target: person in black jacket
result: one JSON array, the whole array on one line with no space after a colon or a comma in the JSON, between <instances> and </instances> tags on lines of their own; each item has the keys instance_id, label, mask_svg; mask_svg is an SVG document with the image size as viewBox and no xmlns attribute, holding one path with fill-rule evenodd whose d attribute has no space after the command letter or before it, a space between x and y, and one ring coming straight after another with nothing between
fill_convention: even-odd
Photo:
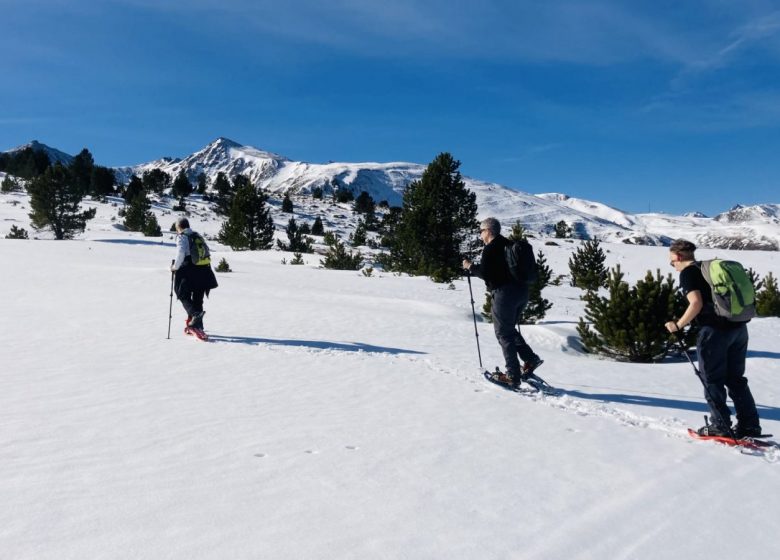
<instances>
[{"instance_id":1,"label":"person in black jacket","mask_svg":"<svg viewBox=\"0 0 780 560\"><path fill-rule=\"evenodd\" d=\"M688 308L678 320L665 323L666 329L671 333L678 332L694 321L700 326L697 341L697 352L701 379L705 386L705 396L711 411L711 417L714 422L698 430L699 435L731 436L730 412L726 402L727 390L734 403L737 417L736 437L752 437L762 434L755 402L745 377L746 356L748 344L748 330L745 322L733 322L715 314L711 288L701 272L701 263L695 261L695 245L686 239L677 239L670 246L670 265L680 273L681 288L688 301Z\"/></svg>"},{"instance_id":2,"label":"person in black jacket","mask_svg":"<svg viewBox=\"0 0 780 560\"><path fill-rule=\"evenodd\" d=\"M480 238L485 245L479 264L473 264L468 258L463 261L463 268L485 281L487 289L491 292L492 300L491 312L494 330L505 360L505 371L497 380L516 387L522 380L522 375L532 373L543 362L526 342L516 325L523 310L528 302L529 297L528 286L517 283L512 277L505 256L505 249L513 243L500 234L500 222L494 218L487 218L480 223ZM518 354L524 363L521 369Z\"/></svg>"},{"instance_id":3,"label":"person in black jacket","mask_svg":"<svg viewBox=\"0 0 780 560\"><path fill-rule=\"evenodd\" d=\"M193 261L192 252L198 238L205 245L203 238L191 229L187 218L182 217L176 221L177 241L177 256L170 270L175 271L174 284L174 291L188 315L187 322L188 327L203 329L203 317L205 313L203 309L203 303L204 295L208 295L211 289L218 287L216 277L210 265L210 261L208 257L199 263Z\"/></svg>"}]
</instances>

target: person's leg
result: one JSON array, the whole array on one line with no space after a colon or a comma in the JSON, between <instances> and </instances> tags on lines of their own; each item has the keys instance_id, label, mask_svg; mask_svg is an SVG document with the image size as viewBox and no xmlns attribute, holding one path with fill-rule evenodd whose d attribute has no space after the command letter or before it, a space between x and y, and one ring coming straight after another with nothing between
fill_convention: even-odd
<instances>
[{"instance_id":1,"label":"person's leg","mask_svg":"<svg viewBox=\"0 0 780 560\"><path fill-rule=\"evenodd\" d=\"M741 431L760 432L759 419L754 399L748 385L748 380L744 377L745 369L745 361L748 343L748 331L745 325L730 332L729 333L730 342L727 354L727 374L725 383L735 408L738 425Z\"/></svg>"},{"instance_id":2,"label":"person's leg","mask_svg":"<svg viewBox=\"0 0 780 560\"><path fill-rule=\"evenodd\" d=\"M725 429L731 427L730 412L726 402L726 390L725 386L727 369L727 338L722 331L707 326L701 328L697 341L698 360L701 379L705 386L704 394L711 411L711 420L717 427Z\"/></svg>"},{"instance_id":3,"label":"person's leg","mask_svg":"<svg viewBox=\"0 0 780 560\"><path fill-rule=\"evenodd\" d=\"M505 361L505 373L514 380L519 381L521 370L517 352L517 341L518 333L515 327L517 303L517 295L505 286L493 291L493 299L491 308L494 331L502 351Z\"/></svg>"},{"instance_id":4,"label":"person's leg","mask_svg":"<svg viewBox=\"0 0 780 560\"><path fill-rule=\"evenodd\" d=\"M527 287L516 287L518 294L518 298L514 322L517 326L516 331L515 344L517 352L524 364L534 364L540 361L540 358L527 343L522 335L519 324L520 318L524 309L528 302L529 294Z\"/></svg>"}]
</instances>

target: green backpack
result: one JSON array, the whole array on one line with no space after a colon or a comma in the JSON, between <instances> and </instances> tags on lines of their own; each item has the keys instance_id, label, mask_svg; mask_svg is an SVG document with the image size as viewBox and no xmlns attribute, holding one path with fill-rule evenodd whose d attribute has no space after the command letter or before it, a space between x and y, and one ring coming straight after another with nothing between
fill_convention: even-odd
<instances>
[{"instance_id":1,"label":"green backpack","mask_svg":"<svg viewBox=\"0 0 780 560\"><path fill-rule=\"evenodd\" d=\"M756 316L755 299L755 291L752 281L742 265L738 262L716 259L701 261L699 264L704 278L709 285L711 290L715 314L730 321L739 322L746 322Z\"/></svg>"},{"instance_id":2,"label":"green backpack","mask_svg":"<svg viewBox=\"0 0 780 560\"><path fill-rule=\"evenodd\" d=\"M187 234L190 252L190 259L193 264L199 266L210 265L210 251L203 237L194 232L191 234Z\"/></svg>"}]
</instances>

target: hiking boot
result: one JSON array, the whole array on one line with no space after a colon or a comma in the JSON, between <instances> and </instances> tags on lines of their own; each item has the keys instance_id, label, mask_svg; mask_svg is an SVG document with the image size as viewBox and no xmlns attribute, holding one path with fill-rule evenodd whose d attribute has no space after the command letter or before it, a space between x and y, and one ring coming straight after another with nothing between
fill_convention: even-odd
<instances>
[{"instance_id":1,"label":"hiking boot","mask_svg":"<svg viewBox=\"0 0 780 560\"><path fill-rule=\"evenodd\" d=\"M525 377L532 374L537 368L543 364L544 360L543 360L537 356L533 361L525 362L522 367L522 373L523 377Z\"/></svg>"},{"instance_id":2,"label":"hiking boot","mask_svg":"<svg viewBox=\"0 0 780 560\"><path fill-rule=\"evenodd\" d=\"M512 377L506 373L502 372L497 368L496 371L492 372L492 380L496 383L507 386L512 387L516 386L513 381Z\"/></svg>"},{"instance_id":3,"label":"hiking boot","mask_svg":"<svg viewBox=\"0 0 780 560\"><path fill-rule=\"evenodd\" d=\"M738 423L735 429L736 438L740 438L758 437L762 435L762 430L760 426L743 426Z\"/></svg>"},{"instance_id":4,"label":"hiking boot","mask_svg":"<svg viewBox=\"0 0 780 560\"><path fill-rule=\"evenodd\" d=\"M192 318L187 327L195 328L203 330L203 317L206 311L202 311L195 314Z\"/></svg>"},{"instance_id":5,"label":"hiking boot","mask_svg":"<svg viewBox=\"0 0 780 560\"><path fill-rule=\"evenodd\" d=\"M710 436L731 437L731 429L712 424L707 424L699 429L697 432L699 436Z\"/></svg>"}]
</instances>

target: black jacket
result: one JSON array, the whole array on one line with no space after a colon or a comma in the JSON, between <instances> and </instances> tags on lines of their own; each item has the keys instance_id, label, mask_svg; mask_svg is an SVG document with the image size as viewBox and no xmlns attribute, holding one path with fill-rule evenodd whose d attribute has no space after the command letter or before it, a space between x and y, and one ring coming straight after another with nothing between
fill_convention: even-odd
<instances>
[{"instance_id":1,"label":"black jacket","mask_svg":"<svg viewBox=\"0 0 780 560\"><path fill-rule=\"evenodd\" d=\"M513 244L500 234L489 243L483 248L480 263L472 265L470 269L471 273L484 280L487 288L491 291L513 282L506 260L505 253L505 248Z\"/></svg>"}]
</instances>

